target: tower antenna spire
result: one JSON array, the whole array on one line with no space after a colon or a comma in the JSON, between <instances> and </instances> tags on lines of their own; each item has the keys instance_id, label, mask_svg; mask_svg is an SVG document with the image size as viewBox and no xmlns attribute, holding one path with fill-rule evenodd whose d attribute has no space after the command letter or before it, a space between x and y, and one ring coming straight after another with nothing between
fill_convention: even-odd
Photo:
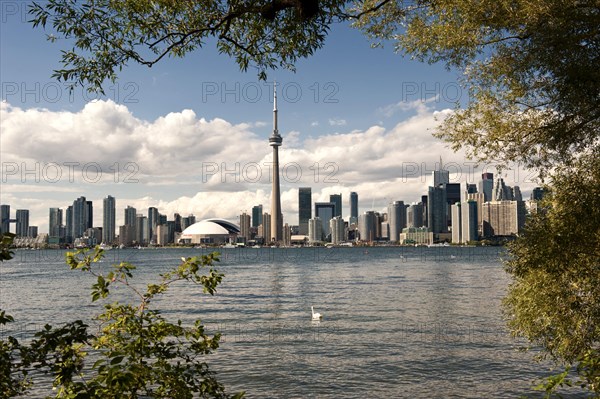
<instances>
[{"instance_id":1,"label":"tower antenna spire","mask_svg":"<svg viewBox=\"0 0 600 399\"><path fill-rule=\"evenodd\" d=\"M278 121L277 100L277 84L275 80L274 85L274 99L273 120L273 133L274 135L278 135Z\"/></svg>"}]
</instances>

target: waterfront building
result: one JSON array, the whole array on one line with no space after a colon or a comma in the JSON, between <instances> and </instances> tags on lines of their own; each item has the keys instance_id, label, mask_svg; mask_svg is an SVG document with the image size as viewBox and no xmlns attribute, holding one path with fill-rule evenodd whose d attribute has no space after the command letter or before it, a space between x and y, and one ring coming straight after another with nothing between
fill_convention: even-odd
<instances>
[{"instance_id":1,"label":"waterfront building","mask_svg":"<svg viewBox=\"0 0 600 399\"><path fill-rule=\"evenodd\" d=\"M129 246L134 243L133 242L135 239L135 226L131 226L126 224L124 225L119 227L119 245Z\"/></svg>"},{"instance_id":2,"label":"waterfront building","mask_svg":"<svg viewBox=\"0 0 600 399\"><path fill-rule=\"evenodd\" d=\"M538 201L542 200L544 195L545 191L543 188L539 187L535 187L532 192L531 195L530 199L533 200Z\"/></svg>"},{"instance_id":3,"label":"waterfront building","mask_svg":"<svg viewBox=\"0 0 600 399\"><path fill-rule=\"evenodd\" d=\"M484 201L484 192L477 192L475 193L466 193L465 201L475 201L476 203L477 212L478 230L478 235L483 235L483 217L482 208Z\"/></svg>"},{"instance_id":4,"label":"waterfront building","mask_svg":"<svg viewBox=\"0 0 600 399\"><path fill-rule=\"evenodd\" d=\"M3 204L5 205L0 205L0 234L5 233L9 233L10 231L10 205L9 205Z\"/></svg>"},{"instance_id":5,"label":"waterfront building","mask_svg":"<svg viewBox=\"0 0 600 399\"><path fill-rule=\"evenodd\" d=\"M424 226L423 217L423 203L418 203L416 204L412 204L408 207L407 212L407 227L420 227Z\"/></svg>"},{"instance_id":6,"label":"waterfront building","mask_svg":"<svg viewBox=\"0 0 600 399\"><path fill-rule=\"evenodd\" d=\"M156 243L155 229L159 223L159 213L157 208L153 207L149 207L148 209L147 224L148 222L147 229L147 239L149 243Z\"/></svg>"},{"instance_id":7,"label":"waterfront building","mask_svg":"<svg viewBox=\"0 0 600 399\"><path fill-rule=\"evenodd\" d=\"M479 183L478 188L478 192L483 193L484 197L484 202L492 201L492 194L494 182L493 173L482 173L482 179Z\"/></svg>"},{"instance_id":8,"label":"waterfront building","mask_svg":"<svg viewBox=\"0 0 600 399\"><path fill-rule=\"evenodd\" d=\"M73 243L73 206L71 205L67 207L65 215L65 227L66 227L65 231L66 239L65 238L66 243Z\"/></svg>"},{"instance_id":9,"label":"waterfront building","mask_svg":"<svg viewBox=\"0 0 600 399\"><path fill-rule=\"evenodd\" d=\"M504 236L516 235L521 232L525 222L526 211L524 201L491 201L484 203L482 208L483 218L483 233L485 237Z\"/></svg>"},{"instance_id":10,"label":"waterfront building","mask_svg":"<svg viewBox=\"0 0 600 399\"><path fill-rule=\"evenodd\" d=\"M27 237L33 238L37 238L38 234L38 226L28 226L28 230Z\"/></svg>"},{"instance_id":11,"label":"waterfront building","mask_svg":"<svg viewBox=\"0 0 600 399\"><path fill-rule=\"evenodd\" d=\"M167 224L160 224L156 226L156 244L162 246L167 245L169 242L169 228Z\"/></svg>"},{"instance_id":12,"label":"waterfront building","mask_svg":"<svg viewBox=\"0 0 600 399\"><path fill-rule=\"evenodd\" d=\"M479 230L478 207L478 202L473 200L469 200L462 203L461 215L461 243L467 243L477 241L479 237Z\"/></svg>"},{"instance_id":13,"label":"waterfront building","mask_svg":"<svg viewBox=\"0 0 600 399\"><path fill-rule=\"evenodd\" d=\"M282 138L278 132L277 117L277 94L276 83L274 86L274 98L273 121L273 132L269 140L269 144L273 149L273 165L272 184L271 207L271 219L270 234L266 237L268 242L274 241L278 242L282 240L283 218L281 211L280 186L279 177L279 166L278 149L282 144Z\"/></svg>"},{"instance_id":14,"label":"waterfront building","mask_svg":"<svg viewBox=\"0 0 600 399\"><path fill-rule=\"evenodd\" d=\"M319 217L322 223L323 239L325 241L330 241L331 236L330 225L330 221L334 216L335 208L335 204L330 202L315 202L315 217Z\"/></svg>"},{"instance_id":15,"label":"waterfront building","mask_svg":"<svg viewBox=\"0 0 600 399\"><path fill-rule=\"evenodd\" d=\"M318 217L314 217L309 220L308 227L308 235L310 244L324 241L323 240L323 231L322 226L323 228L322 220Z\"/></svg>"},{"instance_id":16,"label":"waterfront building","mask_svg":"<svg viewBox=\"0 0 600 399\"><path fill-rule=\"evenodd\" d=\"M136 223L137 212L136 208L130 206L126 206L128 207L124 210L124 224L126 225L135 227Z\"/></svg>"},{"instance_id":17,"label":"waterfront building","mask_svg":"<svg viewBox=\"0 0 600 399\"><path fill-rule=\"evenodd\" d=\"M432 176L433 174L433 186L436 187L440 186L440 185L444 186L449 183L449 171L443 169L443 165L441 157L440 158L440 162L438 168L438 170L433 171Z\"/></svg>"},{"instance_id":18,"label":"waterfront building","mask_svg":"<svg viewBox=\"0 0 600 399\"><path fill-rule=\"evenodd\" d=\"M330 196L330 200L329 202L333 203L335 205L334 212L334 217L337 216L342 217L342 194L331 194Z\"/></svg>"},{"instance_id":19,"label":"waterfront building","mask_svg":"<svg viewBox=\"0 0 600 399\"><path fill-rule=\"evenodd\" d=\"M519 186L513 186L512 189L512 200L517 201L523 201L523 199L521 191Z\"/></svg>"},{"instance_id":20,"label":"waterfront building","mask_svg":"<svg viewBox=\"0 0 600 399\"><path fill-rule=\"evenodd\" d=\"M147 217L141 214L136 215L135 236L135 240L139 245L143 245L148 243L148 228Z\"/></svg>"},{"instance_id":21,"label":"waterfront building","mask_svg":"<svg viewBox=\"0 0 600 399\"><path fill-rule=\"evenodd\" d=\"M87 228L91 227L88 221L88 217L92 214L91 206L88 202L84 196L78 198L73 202L72 209L72 231L72 239L83 237L84 233Z\"/></svg>"},{"instance_id":22,"label":"waterfront building","mask_svg":"<svg viewBox=\"0 0 600 399\"><path fill-rule=\"evenodd\" d=\"M292 236L292 229L289 225L288 223L285 223L283 227L283 245L287 247L291 246Z\"/></svg>"},{"instance_id":23,"label":"waterfront building","mask_svg":"<svg viewBox=\"0 0 600 399\"><path fill-rule=\"evenodd\" d=\"M299 235L308 235L308 222L312 217L312 191L311 187L300 187L298 196L299 214Z\"/></svg>"},{"instance_id":24,"label":"waterfront building","mask_svg":"<svg viewBox=\"0 0 600 399\"><path fill-rule=\"evenodd\" d=\"M447 208L446 191L444 186L440 185L435 187L429 187L427 208L428 212L428 226L431 232L435 234L447 232Z\"/></svg>"},{"instance_id":25,"label":"waterfront building","mask_svg":"<svg viewBox=\"0 0 600 399\"><path fill-rule=\"evenodd\" d=\"M179 239L179 243L194 244L223 244L231 242L236 242L237 238L240 233L240 229L235 224L223 219L212 218L210 219L206 219L187 227L182 233Z\"/></svg>"},{"instance_id":26,"label":"waterfront building","mask_svg":"<svg viewBox=\"0 0 600 399\"><path fill-rule=\"evenodd\" d=\"M258 205L257 205L252 208L252 227L258 228L263 222L262 218L263 214L263 208L262 204Z\"/></svg>"},{"instance_id":27,"label":"waterfront building","mask_svg":"<svg viewBox=\"0 0 600 399\"><path fill-rule=\"evenodd\" d=\"M62 209L58 208L49 208L49 237L54 239L56 241L60 242L61 238L64 238L61 236L61 232L63 225L63 214Z\"/></svg>"},{"instance_id":28,"label":"waterfront building","mask_svg":"<svg viewBox=\"0 0 600 399\"><path fill-rule=\"evenodd\" d=\"M331 242L336 245L341 243L345 241L345 223L342 217L338 216L334 216L330 221Z\"/></svg>"},{"instance_id":29,"label":"waterfront building","mask_svg":"<svg viewBox=\"0 0 600 399\"><path fill-rule=\"evenodd\" d=\"M272 242L271 238L273 235L271 231L272 223L272 217L269 213L265 212L264 214L263 212L263 217L262 232L259 228L259 234L263 237L265 245L266 244L268 244Z\"/></svg>"},{"instance_id":30,"label":"waterfront building","mask_svg":"<svg viewBox=\"0 0 600 399\"><path fill-rule=\"evenodd\" d=\"M403 229L400 235L400 243L407 245L427 245L433 243L433 233L431 233L427 227L408 227Z\"/></svg>"},{"instance_id":31,"label":"waterfront building","mask_svg":"<svg viewBox=\"0 0 600 399\"><path fill-rule=\"evenodd\" d=\"M458 243L456 244L462 243L462 222L461 203L457 202L451 206L451 212L452 216L451 225L451 237L452 243Z\"/></svg>"},{"instance_id":32,"label":"waterfront building","mask_svg":"<svg viewBox=\"0 0 600 399\"><path fill-rule=\"evenodd\" d=\"M388 224L389 228L388 233L389 241L398 242L400 237L401 230L406 227L406 209L403 201L393 201L388 206Z\"/></svg>"},{"instance_id":33,"label":"waterfront building","mask_svg":"<svg viewBox=\"0 0 600 399\"><path fill-rule=\"evenodd\" d=\"M350 217L349 224L357 224L358 222L358 194L355 192L351 192L350 195Z\"/></svg>"},{"instance_id":34,"label":"waterfront building","mask_svg":"<svg viewBox=\"0 0 600 399\"><path fill-rule=\"evenodd\" d=\"M19 237L28 237L29 229L29 210L23 209L17 209L16 214L16 229L15 234Z\"/></svg>"},{"instance_id":35,"label":"waterfront building","mask_svg":"<svg viewBox=\"0 0 600 399\"><path fill-rule=\"evenodd\" d=\"M372 242L376 240L377 226L378 219L374 211L366 211L365 213L360 215L358 224L359 230L360 240L367 242Z\"/></svg>"},{"instance_id":36,"label":"waterfront building","mask_svg":"<svg viewBox=\"0 0 600 399\"><path fill-rule=\"evenodd\" d=\"M251 216L245 212L240 215L240 233L239 238L243 239L244 244L251 240L250 234L251 220Z\"/></svg>"},{"instance_id":37,"label":"waterfront building","mask_svg":"<svg viewBox=\"0 0 600 399\"><path fill-rule=\"evenodd\" d=\"M116 202L114 197L109 195L103 199L103 233L102 242L106 244L112 244L115 239L116 215Z\"/></svg>"},{"instance_id":38,"label":"waterfront building","mask_svg":"<svg viewBox=\"0 0 600 399\"><path fill-rule=\"evenodd\" d=\"M505 185L504 181L501 177L495 181L493 190L492 191L492 197L491 201L510 201L514 200L511 187Z\"/></svg>"}]
</instances>

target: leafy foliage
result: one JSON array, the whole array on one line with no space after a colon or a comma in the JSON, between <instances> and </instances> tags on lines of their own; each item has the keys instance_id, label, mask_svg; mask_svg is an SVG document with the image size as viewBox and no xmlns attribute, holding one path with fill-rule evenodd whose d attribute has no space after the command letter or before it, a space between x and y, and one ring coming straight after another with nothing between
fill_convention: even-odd
<instances>
[{"instance_id":1,"label":"leafy foliage","mask_svg":"<svg viewBox=\"0 0 600 399\"><path fill-rule=\"evenodd\" d=\"M573 166L561 166L554 172L543 212L538 212L528 222L525 235L511 245L510 252L512 256L507 265L507 271L515 278L504 303L511 330L516 335L524 337L545 350L542 354L560 362L565 362L578 376L578 384L600 395L600 230L598 226L600 219L600 209L597 205L600 194L600 154L596 152L581 156ZM571 384L566 372L551 378L545 386L549 393L561 386Z\"/></svg>"},{"instance_id":2,"label":"leafy foliage","mask_svg":"<svg viewBox=\"0 0 600 399\"><path fill-rule=\"evenodd\" d=\"M389 39L397 41L396 49L423 61L443 62L464 72L464 83L469 89L469 102L464 109L459 109L442 124L436 135L449 142L454 149L464 148L470 156L481 161L492 161L503 164L513 161L544 170L559 162L570 161L573 154L597 145L600 132L600 25L600 7L596 1L565 0L497 1L438 0L413 2L392 1L388 3L377 13L367 13L354 24L376 40ZM361 6L372 6L369 1Z\"/></svg>"},{"instance_id":3,"label":"leafy foliage","mask_svg":"<svg viewBox=\"0 0 600 399\"><path fill-rule=\"evenodd\" d=\"M80 1L70 0L50 0L43 3L34 3L29 11L33 26L52 26L53 32L47 37L52 41L68 39L73 41L73 49L62 51L62 62L65 68L55 71L53 76L66 81L87 86L92 90L102 91L102 83L107 79L115 80L119 71L132 61L150 67L165 57L182 57L194 50L215 43L219 51L235 59L240 68L245 71L251 66L256 67L261 77L266 77L266 70L280 67L294 70L294 64L298 59L312 55L314 51L323 46L329 27L345 0L307 1L291 0L203 1L97 0Z\"/></svg>"},{"instance_id":4,"label":"leafy foliage","mask_svg":"<svg viewBox=\"0 0 600 399\"><path fill-rule=\"evenodd\" d=\"M158 284L148 284L144 291L132 285L134 266L125 262L113 266L105 276L96 269L95 264L103 258L103 249L97 248L92 252L85 250L66 253L67 263L71 269L78 269L93 275L97 282L92 287L92 302L107 298L114 285L124 286L140 299L137 304L106 303L104 312L96 317L101 327L94 333L89 332L89 326L78 320L57 328L46 325L29 345L19 344L12 336L0 344L0 368L3 372L0 382L4 398L26 393L31 386L30 371L44 372L52 376L57 398L135 398L139 397L158 398L242 398L243 392L229 396L202 358L218 348L220 335L208 336L200 320L196 320L193 326L184 326L180 320L173 323L164 318L159 310L152 307L153 301L166 292L174 282L185 281L202 287L203 292L214 295L223 275L211 267L218 258L216 253L200 257L184 258L179 266L162 275ZM13 320L1 312L0 322ZM200 274L201 268L210 267L208 274Z\"/></svg>"}]
</instances>

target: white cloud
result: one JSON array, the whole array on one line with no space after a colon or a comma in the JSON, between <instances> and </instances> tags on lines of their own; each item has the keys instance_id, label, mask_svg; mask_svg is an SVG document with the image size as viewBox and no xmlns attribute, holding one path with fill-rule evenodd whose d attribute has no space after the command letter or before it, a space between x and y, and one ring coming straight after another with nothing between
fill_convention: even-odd
<instances>
[{"instance_id":1,"label":"white cloud","mask_svg":"<svg viewBox=\"0 0 600 399\"><path fill-rule=\"evenodd\" d=\"M173 213L194 214L199 218L219 216L235 220L241 211L251 212L252 206L262 203L266 212L270 207L271 146L254 130L261 124L256 122L234 124L222 119L205 120L190 109L170 113L152 121L138 119L125 107L108 100L88 103L80 112L55 112L43 109L21 109L2 102L0 110L2 125L1 149L3 185L0 202L12 204L13 209L28 207L41 232L47 231L48 207L66 207L81 194L95 202L95 224L101 225L102 207L101 199L110 194L117 198L117 223L122 223L122 210L129 204L141 210L153 205L171 218ZM463 154L454 154L440 141L432 137L433 129L451 110L433 111L425 103L406 104L413 114L391 128L375 125L363 130L350 130L308 138L297 131L281 132L284 138L280 156L283 213L285 220L292 224L297 223L297 189L302 186L313 187L313 200L327 200L330 193L342 193L346 217L350 190L358 192L361 210L383 209L390 200L417 201L427 190L431 173L442 155L445 164L452 163L458 181L478 181L473 165L466 161ZM58 165L61 174L58 183L45 181L55 169L49 165ZM515 178L506 180L508 185L522 184ZM97 181L94 173L99 166L102 173ZM22 169L30 170L23 180ZM69 170L69 162L78 163ZM42 181L34 179L36 172Z\"/></svg>"},{"instance_id":2,"label":"white cloud","mask_svg":"<svg viewBox=\"0 0 600 399\"><path fill-rule=\"evenodd\" d=\"M329 121L328 120L330 126L345 126L347 123L345 119L334 118L330 118Z\"/></svg>"}]
</instances>

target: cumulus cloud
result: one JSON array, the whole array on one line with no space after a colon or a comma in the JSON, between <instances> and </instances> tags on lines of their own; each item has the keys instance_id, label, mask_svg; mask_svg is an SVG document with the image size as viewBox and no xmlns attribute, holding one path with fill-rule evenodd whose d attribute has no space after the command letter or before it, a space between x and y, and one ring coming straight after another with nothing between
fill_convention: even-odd
<instances>
[{"instance_id":1,"label":"cumulus cloud","mask_svg":"<svg viewBox=\"0 0 600 399\"><path fill-rule=\"evenodd\" d=\"M109 101L93 101L77 112L22 109L4 102L0 105L2 166L2 203L10 203L14 208L31 208L32 224L39 224L41 233L47 231L48 207L68 207L77 196L84 195L95 203L95 224L101 226L102 198L110 194L117 198L117 223L122 223L123 208L130 204L145 213L150 205L172 218L174 212L184 215L192 213L199 217L224 217L235 221L240 213L262 203L266 212L270 207L272 147L257 133L264 124L254 121L236 124L217 118L208 121L189 109L170 113L151 121L138 119L125 106ZM452 165L452 177L459 181L476 181L475 171L461 153L453 153L432 136L433 129L451 110L434 111L422 102L395 106L413 111L410 116L390 127L375 125L363 130L348 130L314 137L295 131L280 132L285 140L279 150L284 220L296 225L298 187L313 187L313 200L326 201L332 193L342 193L346 217L350 191L359 193L360 210L382 209L392 200L417 201L431 183L429 177L442 156L444 164ZM342 119L331 119L337 127L346 124ZM30 173L23 176L23 168Z\"/></svg>"},{"instance_id":2,"label":"cumulus cloud","mask_svg":"<svg viewBox=\"0 0 600 399\"><path fill-rule=\"evenodd\" d=\"M330 118L328 121L330 126L345 126L347 123L348 122L344 119L334 118Z\"/></svg>"}]
</instances>

